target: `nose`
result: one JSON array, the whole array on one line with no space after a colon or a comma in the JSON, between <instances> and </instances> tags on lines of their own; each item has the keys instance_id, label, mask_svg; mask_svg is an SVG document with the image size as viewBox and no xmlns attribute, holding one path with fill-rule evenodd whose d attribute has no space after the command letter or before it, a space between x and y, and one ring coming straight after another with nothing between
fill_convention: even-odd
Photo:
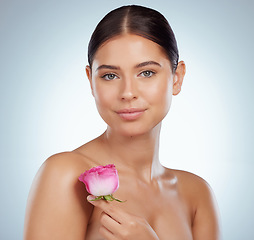
<instances>
[{"instance_id":1,"label":"nose","mask_svg":"<svg viewBox=\"0 0 254 240\"><path fill-rule=\"evenodd\" d=\"M130 101L133 99L136 99L138 97L137 84L135 81L135 79L130 78L126 78L125 80L124 78L121 84L120 96L121 100Z\"/></svg>"}]
</instances>

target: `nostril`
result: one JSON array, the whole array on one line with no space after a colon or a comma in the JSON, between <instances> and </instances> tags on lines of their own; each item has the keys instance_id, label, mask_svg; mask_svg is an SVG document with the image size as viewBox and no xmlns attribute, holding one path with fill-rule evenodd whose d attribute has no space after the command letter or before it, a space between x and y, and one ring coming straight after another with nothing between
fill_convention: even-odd
<instances>
[{"instance_id":1,"label":"nostril","mask_svg":"<svg viewBox=\"0 0 254 240\"><path fill-rule=\"evenodd\" d=\"M138 98L137 97L137 96L131 93L126 94L122 95L121 99L124 100L130 100Z\"/></svg>"},{"instance_id":2,"label":"nostril","mask_svg":"<svg viewBox=\"0 0 254 240\"><path fill-rule=\"evenodd\" d=\"M136 99L138 95L137 94L137 87L135 81L135 79L127 78L123 80L122 83L120 94L120 98L123 100L129 100Z\"/></svg>"}]
</instances>

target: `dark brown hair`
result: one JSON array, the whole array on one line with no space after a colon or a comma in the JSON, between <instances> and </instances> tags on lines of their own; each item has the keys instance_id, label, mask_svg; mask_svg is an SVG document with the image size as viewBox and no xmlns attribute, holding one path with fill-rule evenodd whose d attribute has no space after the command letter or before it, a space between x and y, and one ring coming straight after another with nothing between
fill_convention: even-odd
<instances>
[{"instance_id":1,"label":"dark brown hair","mask_svg":"<svg viewBox=\"0 0 254 240\"><path fill-rule=\"evenodd\" d=\"M179 56L177 44L174 34L168 22L162 14L155 10L146 7L134 5L127 6L123 6L114 10L110 12L99 22L94 31L91 37L88 48L88 61L91 68L95 53L98 49L103 43L111 38L124 33L130 33L138 35L148 39L156 43L162 47L171 63L173 73L176 70Z\"/></svg>"}]
</instances>

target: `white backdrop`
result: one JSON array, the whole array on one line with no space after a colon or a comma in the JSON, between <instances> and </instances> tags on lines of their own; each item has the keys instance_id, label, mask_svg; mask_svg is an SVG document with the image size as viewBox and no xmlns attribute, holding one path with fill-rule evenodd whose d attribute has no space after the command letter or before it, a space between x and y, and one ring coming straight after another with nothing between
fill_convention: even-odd
<instances>
[{"instance_id":1,"label":"white backdrop","mask_svg":"<svg viewBox=\"0 0 254 240\"><path fill-rule=\"evenodd\" d=\"M241 1L160 1L115 1L111 0L103 1L59 1L0 0L0 40L1 118L0 122L1 144L0 181L1 185L0 226L0 239L7 240L22 239L23 225L26 201L33 178L43 161L54 153L72 150L99 135L105 129L105 125L98 115L85 74L85 66L87 62L87 45L91 34L99 20L110 10L121 5L132 4L140 4L157 9L168 19L176 35L181 59L185 61L187 66L187 74L180 95L174 97L171 109L163 124L160 155L162 163L168 167L189 171L199 175L208 181L214 190L221 210L224 239L235 240L243 239L248 240L254 239L253 218L254 209L252 205L254 201L254 178L252 174L254 152L253 147L254 122L253 93L253 73L254 33L253 29L254 15L254 2L245 0Z\"/></svg>"}]
</instances>

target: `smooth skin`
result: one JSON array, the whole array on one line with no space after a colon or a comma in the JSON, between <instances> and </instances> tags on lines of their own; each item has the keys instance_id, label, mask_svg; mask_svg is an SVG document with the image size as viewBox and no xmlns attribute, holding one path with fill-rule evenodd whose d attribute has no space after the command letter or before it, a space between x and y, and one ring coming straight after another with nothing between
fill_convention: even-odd
<instances>
[{"instance_id":1,"label":"smooth skin","mask_svg":"<svg viewBox=\"0 0 254 240\"><path fill-rule=\"evenodd\" d=\"M218 211L212 191L208 184L201 178L191 173L166 168L160 164L158 156L161 122L169 110L173 95L177 95L181 90L183 80L185 73L185 65L183 61L179 62L176 72L172 72L170 62L160 46L153 42L140 36L129 34L124 34L109 40L98 49L91 67L87 66L86 70L98 111L107 124L107 129L102 135L95 139L70 152L56 154L47 159L38 172L34 181L28 200L26 214L24 236L24 240L61 240L103 240L143 239L150 240L220 240L220 233ZM86 192L84 184L78 181L79 174L94 166L110 164L115 163L119 176L120 186L114 196L119 199L127 201L121 203L117 202L95 201L86 200L89 194ZM131 114L121 114L128 109L136 110L140 112L136 117Z\"/></svg>"}]
</instances>

